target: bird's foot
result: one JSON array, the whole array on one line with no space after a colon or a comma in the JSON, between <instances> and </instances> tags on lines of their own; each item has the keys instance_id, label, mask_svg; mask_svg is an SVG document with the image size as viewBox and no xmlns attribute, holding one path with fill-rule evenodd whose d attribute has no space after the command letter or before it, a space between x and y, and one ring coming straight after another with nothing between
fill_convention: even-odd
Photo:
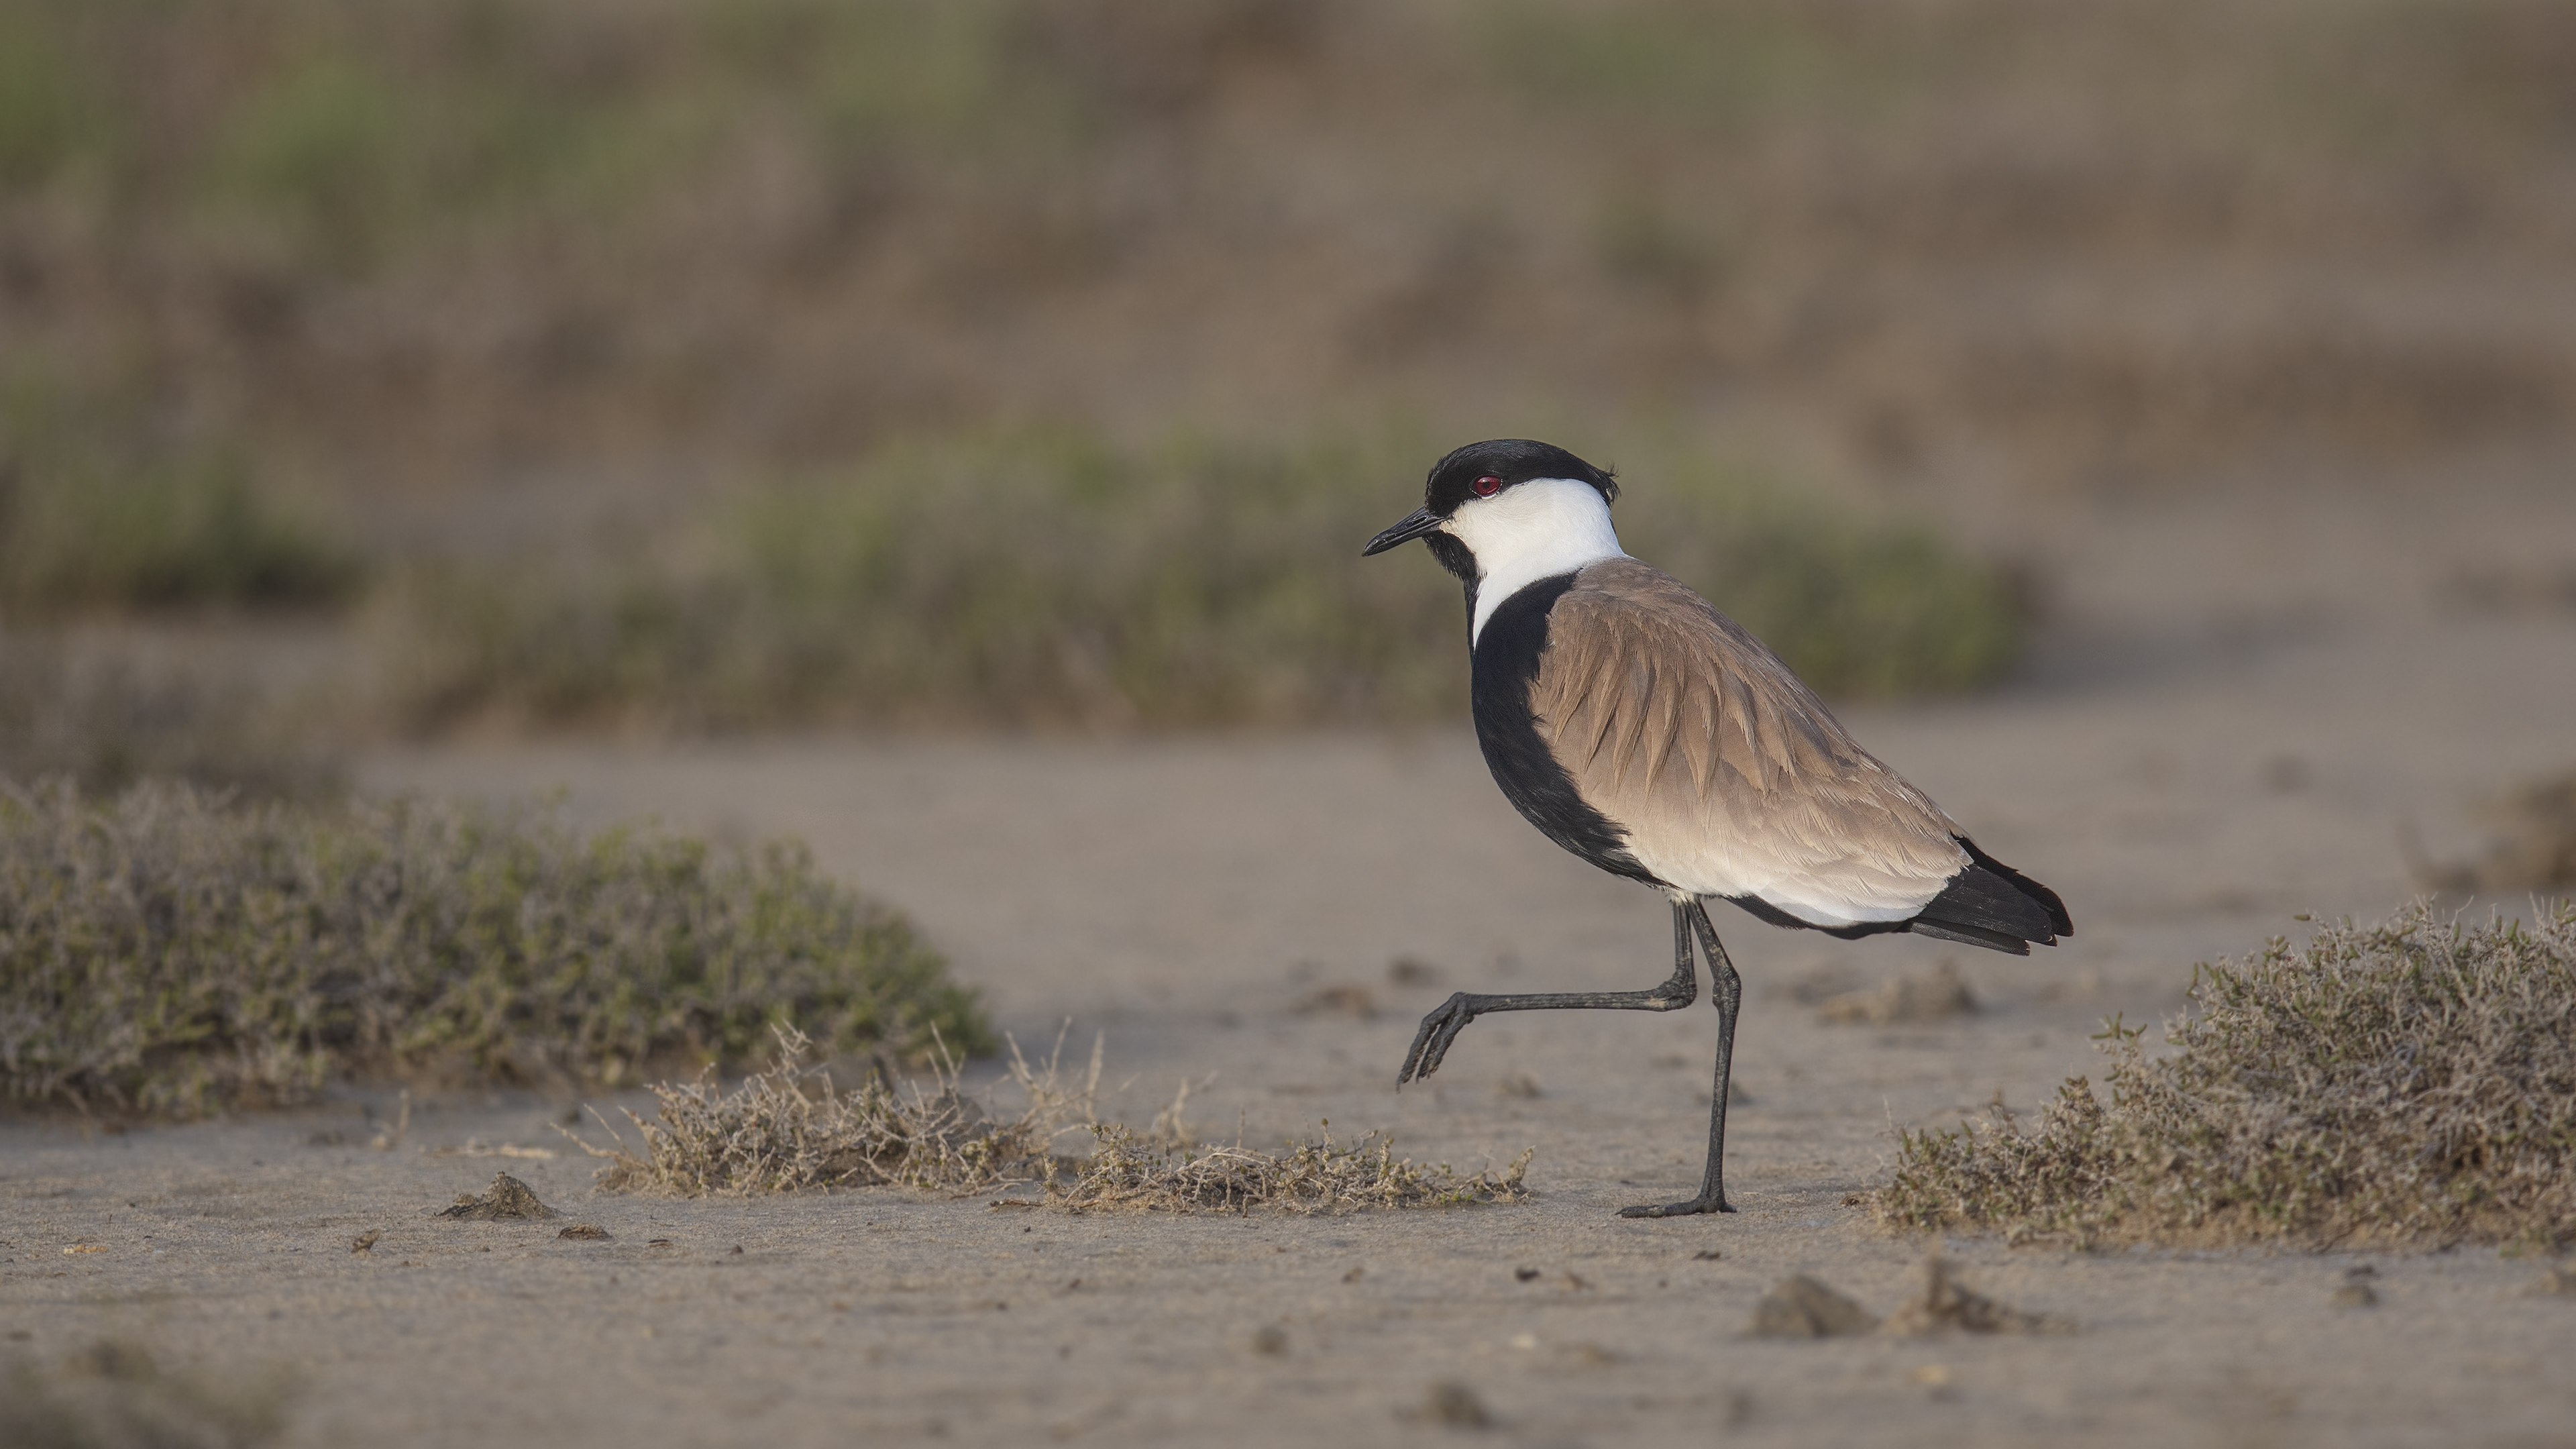
<instances>
[{"instance_id":1,"label":"bird's foot","mask_svg":"<svg viewBox=\"0 0 2576 1449\"><path fill-rule=\"evenodd\" d=\"M1719 1194L1674 1203L1633 1206L1621 1209L1618 1215L1624 1218L1669 1218L1711 1213L1731 1213L1738 1211Z\"/></svg>"},{"instance_id":2,"label":"bird's foot","mask_svg":"<svg viewBox=\"0 0 2576 1449\"><path fill-rule=\"evenodd\" d=\"M1439 1067L1456 1035L1478 1015L1477 1003L1468 993L1460 992L1424 1017L1399 1075L1398 1085L1427 1078Z\"/></svg>"}]
</instances>

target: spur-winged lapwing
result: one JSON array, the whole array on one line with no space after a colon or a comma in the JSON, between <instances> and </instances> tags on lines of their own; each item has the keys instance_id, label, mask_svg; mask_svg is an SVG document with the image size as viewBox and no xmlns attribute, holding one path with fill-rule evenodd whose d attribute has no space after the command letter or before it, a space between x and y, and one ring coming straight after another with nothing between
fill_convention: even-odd
<instances>
[{"instance_id":1,"label":"spur-winged lapwing","mask_svg":"<svg viewBox=\"0 0 2576 1449\"><path fill-rule=\"evenodd\" d=\"M1623 1216L1656 1217L1732 1211L1722 1190L1723 1140L1740 981L1704 909L1707 898L1726 899L1773 926L1819 930L1846 938L1905 930L2018 954L2071 933L2071 918L2055 893L1988 856L1929 798L1858 746L1820 700L1765 645L1681 583L1624 553L1612 527L1613 475L1547 443L1495 439L1454 450L1429 472L1424 506L1369 541L1364 557L1418 538L1464 583L1470 627L1473 720L1484 756L1500 788L1524 817L1558 844L1605 870L1660 890L1671 902L1676 959L1671 979L1644 991L1455 995L1421 1022L1398 1083L1432 1075L1462 1028L1485 1012L1558 1009L1678 1010L1696 1000L1693 941L1708 960L1720 1022L1706 1170L1699 1195L1683 1202L1625 1208Z\"/></svg>"}]
</instances>

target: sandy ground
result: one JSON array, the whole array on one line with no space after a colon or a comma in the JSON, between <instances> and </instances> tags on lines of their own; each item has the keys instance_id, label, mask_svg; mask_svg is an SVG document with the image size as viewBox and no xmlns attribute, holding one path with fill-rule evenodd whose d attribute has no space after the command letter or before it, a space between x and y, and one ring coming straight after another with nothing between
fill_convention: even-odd
<instances>
[{"instance_id":1,"label":"sandy ground","mask_svg":"<svg viewBox=\"0 0 2576 1449\"><path fill-rule=\"evenodd\" d=\"M1536 1145L1528 1205L1322 1219L1066 1217L885 1192L752 1202L593 1196L585 1159L470 1156L472 1143L554 1147L565 1101L505 1098L424 1102L396 1151L364 1146L381 1094L285 1116L93 1137L50 1123L0 1122L0 1346L47 1358L108 1334L216 1376L294 1373L291 1443L1393 1442L1461 1432L1411 1418L1436 1382L1467 1384L1510 1443L2576 1443L2576 1301L2525 1296L2538 1268L2471 1249L2424 1256L2075 1254L1958 1237L1947 1248L1973 1286L2081 1326L2071 1336L1781 1342L1744 1336L1757 1299L1788 1273L1813 1272L1883 1313L1903 1298L1928 1245L1878 1231L1846 1197L1883 1179L1896 1126L1947 1122L1994 1099L2030 1107L2089 1062L2099 1019L2173 1012L2195 961L2299 930L2293 912L2380 914L2410 892L2397 832L2411 820L2438 854L2466 851L2474 798L2576 757L2576 616L2454 608L2443 582L2467 562L2576 558L2576 510L2564 487L2377 499L2322 493L2035 518L2021 541L2058 561L2055 621L2027 682L1980 701L1848 713L1864 742L1939 798L1992 851L2062 890L2079 934L2027 962L1916 939L1848 944L1719 917L1749 985L1728 1173L1739 1215L1659 1224L1617 1220L1618 1205L1684 1195L1697 1174L1714 1012L1493 1017L1471 1027L1427 1090L1391 1088L1415 1019L1453 988L1643 987L1666 971L1666 914L1653 898L1562 855L1509 813L1463 733L1161 743L795 742L696 748L494 747L376 758L369 785L503 793L562 786L576 814L807 838L827 866L914 911L1022 1041L1104 1038L1111 1114L1142 1123L1188 1078L1202 1134L1392 1131L1407 1153L1477 1168ZM1929 970L1955 960L1983 1010L1917 1027L1827 1026L1797 989ZM502 1166L615 1239L565 1244L547 1226L448 1224L430 1214ZM2363 1261L2377 1269L2378 1307L2338 1310L2328 1300ZM1374 1013L1309 1008L1333 986L1363 987ZM1394 981L1401 957L1434 965L1435 983Z\"/></svg>"}]
</instances>

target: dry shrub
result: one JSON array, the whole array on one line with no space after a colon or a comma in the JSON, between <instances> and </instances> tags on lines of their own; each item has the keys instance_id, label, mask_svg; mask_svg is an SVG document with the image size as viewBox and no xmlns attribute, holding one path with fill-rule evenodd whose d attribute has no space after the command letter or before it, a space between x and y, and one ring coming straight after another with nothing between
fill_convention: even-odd
<instances>
[{"instance_id":1,"label":"dry shrub","mask_svg":"<svg viewBox=\"0 0 2576 1449\"><path fill-rule=\"evenodd\" d=\"M1318 1141L1292 1144L1287 1154L1273 1154L1240 1145L1190 1149L1142 1138L1125 1126L1093 1124L1094 1153L1069 1182L1049 1182L1046 1203L1066 1211L1246 1212L1257 1206L1310 1214L1330 1214L1372 1208L1441 1207L1525 1199L1524 1173L1535 1149L1527 1149L1505 1169L1461 1176L1446 1164L1428 1166L1394 1156L1391 1141L1372 1132L1346 1148L1334 1142L1327 1122Z\"/></svg>"},{"instance_id":2,"label":"dry shrub","mask_svg":"<svg viewBox=\"0 0 2576 1449\"><path fill-rule=\"evenodd\" d=\"M835 1050L874 1046L914 1053L940 1039L978 1050L989 1034L978 1005L901 914L822 875L800 845L728 847L650 829L578 833L546 811L403 799L310 810L247 804L183 785L144 783L104 803L85 800L68 783L23 790L0 781L0 1093L130 1111L197 1113L236 1103L302 1099L335 1074L432 1074L478 1080L620 1082L661 1061L748 1060L776 1021L798 1022Z\"/></svg>"},{"instance_id":3,"label":"dry shrub","mask_svg":"<svg viewBox=\"0 0 2576 1449\"><path fill-rule=\"evenodd\" d=\"M802 1035L782 1028L777 1063L724 1092L710 1073L687 1085L657 1084L657 1121L627 1114L642 1135L642 1148L582 1146L607 1162L596 1177L599 1189L690 1196L892 1185L964 1195L1027 1182L1045 1183L1043 1205L1063 1211L1246 1211L1260 1206L1310 1213L1521 1200L1528 1151L1502 1172L1462 1177L1445 1165L1428 1167L1394 1156L1390 1144L1373 1133L1344 1148L1328 1135L1277 1156L1240 1145L1196 1148L1180 1115L1189 1086L1147 1134L1096 1120L1094 1103L1100 1072L1099 1045L1078 1082L1061 1068L1061 1040L1042 1066L1032 1067L1012 1044L1010 1078L1027 1103L1015 1116L997 1117L961 1091L956 1063L942 1056L926 1081L896 1084L881 1070L848 1092L837 1087ZM1054 1139L1080 1127L1091 1131L1095 1148L1088 1161L1066 1162L1050 1152Z\"/></svg>"},{"instance_id":4,"label":"dry shrub","mask_svg":"<svg viewBox=\"0 0 2576 1449\"><path fill-rule=\"evenodd\" d=\"M883 1185L967 1193L1046 1176L1052 1171L1051 1142L1090 1117L1100 1069L1098 1046L1078 1086L1060 1071L1061 1042L1041 1068L1032 1068L1012 1043L1011 1076L1028 1105L1014 1118L996 1118L960 1091L958 1063L942 1051L935 1058L928 1088L875 1071L856 1090L841 1091L812 1057L812 1045L800 1031L777 1028L778 1060L728 1092L720 1089L711 1069L691 1084L656 1084L657 1121L627 1114L642 1135L642 1152L581 1145L606 1161L595 1182L603 1191L644 1191L673 1196L775 1192Z\"/></svg>"},{"instance_id":5,"label":"dry shrub","mask_svg":"<svg viewBox=\"0 0 2576 1449\"><path fill-rule=\"evenodd\" d=\"M2546 904L2534 924L2439 925L2420 903L2382 924L2328 926L2301 948L2276 938L2254 957L2198 967L2190 993L2197 1012L2168 1029L2174 1054L2151 1059L2115 1020L2106 1033L2108 1100L2073 1078L2030 1131L2011 1118L1903 1135L1896 1179L1878 1195L1881 1218L1900 1227L1994 1227L2017 1239L2239 1243L2441 1245L2467 1241L2553 1243L2576 1237L2576 903Z\"/></svg>"}]
</instances>

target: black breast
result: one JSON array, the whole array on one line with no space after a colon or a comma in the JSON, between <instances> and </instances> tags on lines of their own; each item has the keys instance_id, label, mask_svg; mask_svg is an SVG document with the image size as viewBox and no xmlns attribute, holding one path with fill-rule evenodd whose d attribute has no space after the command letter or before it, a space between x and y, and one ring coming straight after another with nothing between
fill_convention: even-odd
<instances>
[{"instance_id":1,"label":"black breast","mask_svg":"<svg viewBox=\"0 0 2576 1449\"><path fill-rule=\"evenodd\" d=\"M1560 845L1610 873L1662 886L1625 848L1625 831L1583 800L1570 776L1558 763L1538 731L1530 703L1531 690L1548 637L1550 609L1575 581L1571 573L1531 583L1500 603L1472 648L1472 714L1483 755L1500 789L1524 818Z\"/></svg>"}]
</instances>

